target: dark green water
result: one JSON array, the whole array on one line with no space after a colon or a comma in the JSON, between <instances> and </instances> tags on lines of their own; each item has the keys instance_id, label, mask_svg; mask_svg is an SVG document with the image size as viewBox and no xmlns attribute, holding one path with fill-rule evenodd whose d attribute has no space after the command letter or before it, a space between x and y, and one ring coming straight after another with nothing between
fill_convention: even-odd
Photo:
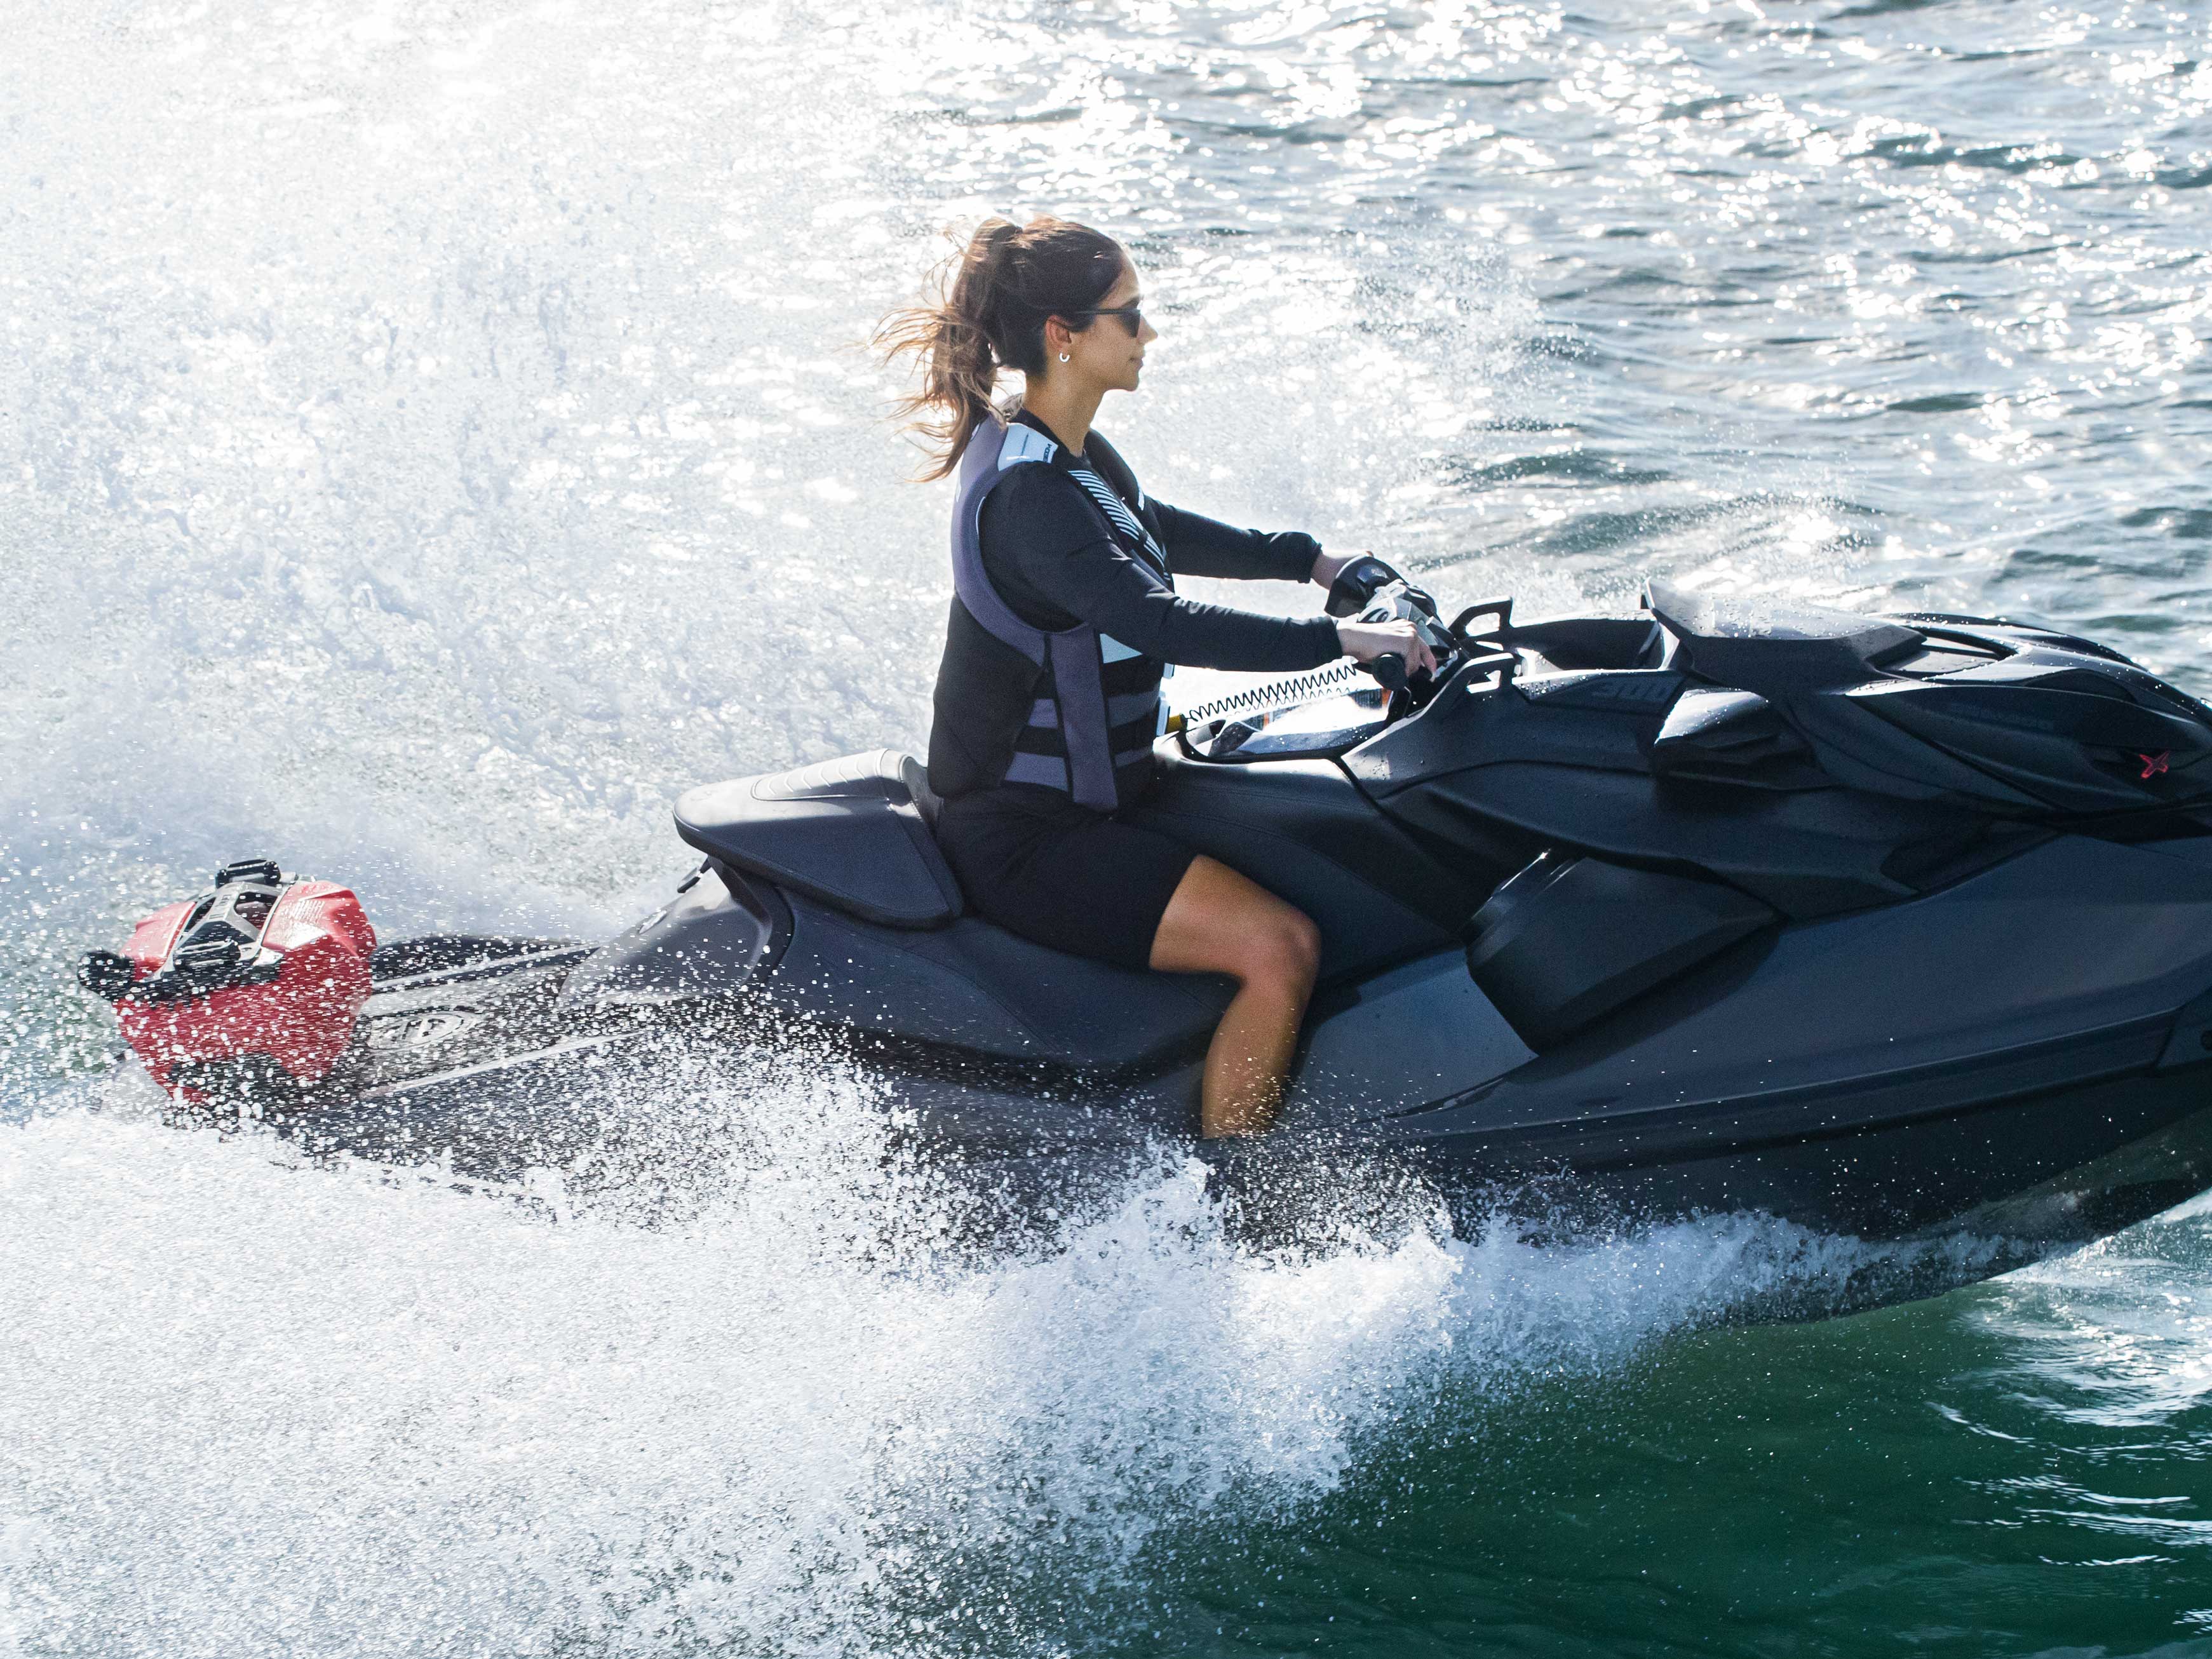
<instances>
[{"instance_id":1,"label":"dark green water","mask_svg":"<svg viewBox=\"0 0 2212 1659\"><path fill-rule=\"evenodd\" d=\"M1239 1586L1267 1589L1267 1609L1191 1587L1206 1611L1178 1632L1191 1650L1387 1653L2132 1653L2200 1652L2212 1627L2212 1534L2202 1277L2208 1241L2201 1216L2141 1228L2123 1244L1990 1287L1817 1326L1735 1329L1664 1340L1602 1378L1540 1379L1502 1399L1456 1395L1439 1426L1378 1463L1358 1498L1323 1505L1323 1524L1271 1528L1237 1550Z\"/></svg>"},{"instance_id":2,"label":"dark green water","mask_svg":"<svg viewBox=\"0 0 2212 1659\"><path fill-rule=\"evenodd\" d=\"M2212 1654L2212 1222L2186 1210L2042 1268L1930 1301L1827 1322L1746 1323L1778 1304L1817 1310L1855 1249L1738 1217L1613 1239L1409 1238L1288 1262L1242 1252L1172 1164L1046 1257L981 1261L933 1243L928 1197L881 1176L866 1087L769 1054L665 1086L671 1120L735 1127L744 1152L690 1182L683 1225L524 1211L404 1179L283 1167L266 1146L165 1132L62 973L75 953L246 852L352 882L387 933L460 924L611 932L679 867L665 805L686 784L923 736L943 599L942 492L912 487L860 338L915 288L948 222L1058 209L1125 236L1164 331L1142 393L1102 422L1167 500L1396 556L1462 600L1513 590L1528 612L1630 605L1640 574L1859 606L2037 613L2113 641L2201 694L2212 685L2212 382L2205 370L2212 15L2192 5L1852 5L823 4L0 2L0 1651L28 1654Z\"/></svg>"}]
</instances>

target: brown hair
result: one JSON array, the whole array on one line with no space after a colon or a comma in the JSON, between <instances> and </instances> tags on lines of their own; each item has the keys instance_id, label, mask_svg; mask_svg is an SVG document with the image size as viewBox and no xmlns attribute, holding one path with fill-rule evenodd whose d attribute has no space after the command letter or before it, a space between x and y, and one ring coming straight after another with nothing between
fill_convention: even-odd
<instances>
[{"instance_id":1,"label":"brown hair","mask_svg":"<svg viewBox=\"0 0 2212 1659\"><path fill-rule=\"evenodd\" d=\"M928 417L909 421L929 441L933 464L922 476L932 480L949 474L974 431L994 412L992 397L1001 367L1036 374L1045 369L1043 325L1051 316L1095 307L1119 278L1127 258L1116 241L1088 227L1047 216L1018 228L1006 219L991 218L978 228L964 249L941 266L933 281L938 301L895 312L878 326L872 342L887 362L908 356L920 359L922 389L897 403L900 416Z\"/></svg>"}]
</instances>

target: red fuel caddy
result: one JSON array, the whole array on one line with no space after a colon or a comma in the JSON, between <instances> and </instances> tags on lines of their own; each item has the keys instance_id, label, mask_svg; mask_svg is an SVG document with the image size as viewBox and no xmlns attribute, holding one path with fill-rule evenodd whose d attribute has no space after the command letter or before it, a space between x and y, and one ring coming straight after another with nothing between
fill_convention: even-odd
<instances>
[{"instance_id":1,"label":"red fuel caddy","mask_svg":"<svg viewBox=\"0 0 2212 1659\"><path fill-rule=\"evenodd\" d=\"M280 1089L310 1086L325 1076L347 1046L369 989L375 933L353 891L333 884L287 877L272 860L246 860L218 871L214 892L164 907L139 922L121 953L93 951L79 967L82 984L115 1004L123 1038L158 1083L180 1101L204 1106L224 1083L259 1081Z\"/></svg>"}]
</instances>

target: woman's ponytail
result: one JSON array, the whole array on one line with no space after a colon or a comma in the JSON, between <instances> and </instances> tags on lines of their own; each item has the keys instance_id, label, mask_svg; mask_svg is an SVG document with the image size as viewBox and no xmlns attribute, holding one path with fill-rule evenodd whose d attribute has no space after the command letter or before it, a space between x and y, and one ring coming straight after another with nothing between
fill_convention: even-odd
<instances>
[{"instance_id":1,"label":"woman's ponytail","mask_svg":"<svg viewBox=\"0 0 2212 1659\"><path fill-rule=\"evenodd\" d=\"M1051 315L1094 307L1118 280L1125 258L1117 243L1085 226L1042 216L1023 228L1000 218L988 219L935 277L938 301L894 313L878 328L873 343L887 362L911 356L920 362L921 386L898 401L897 410L927 441L933 457L926 480L949 474L974 432L997 412L992 401L1001 368L1039 374L1045 369L1042 325Z\"/></svg>"}]
</instances>

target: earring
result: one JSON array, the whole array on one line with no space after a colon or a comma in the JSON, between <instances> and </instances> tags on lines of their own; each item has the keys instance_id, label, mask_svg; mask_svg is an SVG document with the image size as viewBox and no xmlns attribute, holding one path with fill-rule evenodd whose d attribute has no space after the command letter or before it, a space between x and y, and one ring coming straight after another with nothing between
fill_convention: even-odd
<instances>
[{"instance_id":1,"label":"earring","mask_svg":"<svg viewBox=\"0 0 2212 1659\"><path fill-rule=\"evenodd\" d=\"M1070 361L1070 355L1065 352L1059 353L1059 361L1064 363Z\"/></svg>"}]
</instances>

